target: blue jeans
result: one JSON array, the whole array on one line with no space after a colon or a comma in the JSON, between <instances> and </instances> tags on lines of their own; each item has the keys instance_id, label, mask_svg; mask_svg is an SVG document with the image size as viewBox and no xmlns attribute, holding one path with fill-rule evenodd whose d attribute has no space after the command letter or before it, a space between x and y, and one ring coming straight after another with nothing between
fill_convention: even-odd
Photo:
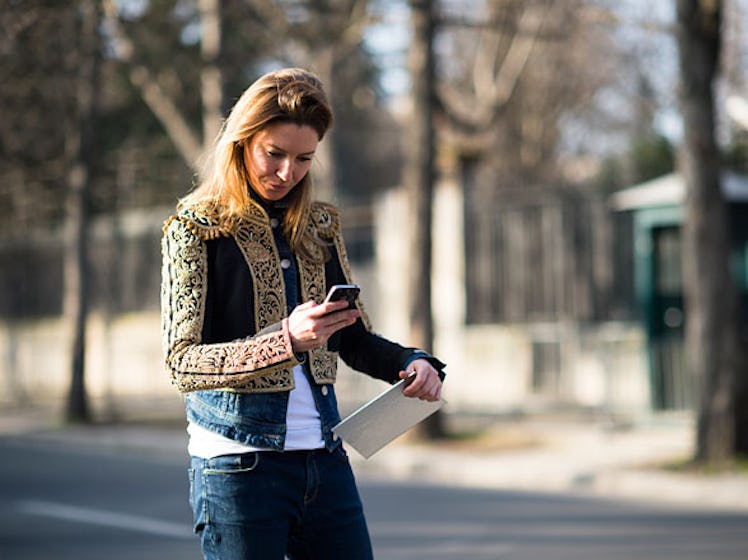
<instances>
[{"instance_id":1,"label":"blue jeans","mask_svg":"<svg viewBox=\"0 0 748 560\"><path fill-rule=\"evenodd\" d=\"M293 560L370 560L374 557L360 499L346 452L340 447L331 452L326 450L280 452L268 451L218 457L211 459L192 458L190 474L190 502L193 510L195 532L200 536L204 560L283 560L285 556Z\"/></svg>"}]
</instances>

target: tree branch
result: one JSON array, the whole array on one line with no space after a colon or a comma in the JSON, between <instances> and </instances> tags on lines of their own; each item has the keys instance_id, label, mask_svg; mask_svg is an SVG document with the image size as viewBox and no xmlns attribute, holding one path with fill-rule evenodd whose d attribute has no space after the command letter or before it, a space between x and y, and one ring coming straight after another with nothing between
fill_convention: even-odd
<instances>
[{"instance_id":1,"label":"tree branch","mask_svg":"<svg viewBox=\"0 0 748 560\"><path fill-rule=\"evenodd\" d=\"M200 139L190 126L173 101L147 67L137 62L134 55L135 50L133 44L120 25L118 10L113 0L102 0L105 17L115 40L115 49L121 60L130 66L129 78L132 83L140 92L143 99L162 125L187 166L194 170L202 149Z\"/></svg>"},{"instance_id":2,"label":"tree branch","mask_svg":"<svg viewBox=\"0 0 748 560\"><path fill-rule=\"evenodd\" d=\"M439 90L440 103L444 111L451 119L461 123L463 127L481 130L492 123L499 108L510 99L543 26L547 11L538 6L528 6L522 13L514 36L500 67L495 69L499 54L500 43L498 34L494 31L484 31L478 50L473 67L473 93L472 98L444 83Z\"/></svg>"},{"instance_id":3,"label":"tree branch","mask_svg":"<svg viewBox=\"0 0 748 560\"><path fill-rule=\"evenodd\" d=\"M202 32L201 39L201 56L203 64L201 71L201 86L203 129L203 144L205 148L217 136L221 126L222 115L221 114L222 94L221 73L217 64L220 53L221 41L220 6L218 0L198 0L198 7Z\"/></svg>"}]
</instances>

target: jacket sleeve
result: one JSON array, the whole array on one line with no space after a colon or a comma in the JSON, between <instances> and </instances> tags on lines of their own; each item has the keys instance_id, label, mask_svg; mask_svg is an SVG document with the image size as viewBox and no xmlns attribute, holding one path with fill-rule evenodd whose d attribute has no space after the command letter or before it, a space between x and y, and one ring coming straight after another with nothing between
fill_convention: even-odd
<instances>
[{"instance_id":1,"label":"jacket sleeve","mask_svg":"<svg viewBox=\"0 0 748 560\"><path fill-rule=\"evenodd\" d=\"M360 319L356 323L343 329L341 337L340 356L350 367L376 378L392 383L399 381L399 372L405 369L413 360L421 358L427 359L439 373L440 378L444 380L445 375L443 371L446 365L436 358L427 353L415 348L405 347L378 335L370 331Z\"/></svg>"},{"instance_id":2,"label":"jacket sleeve","mask_svg":"<svg viewBox=\"0 0 748 560\"><path fill-rule=\"evenodd\" d=\"M201 344L207 287L207 250L205 242L200 238L198 229L189 221L177 218L167 221L162 240L162 269L161 304L162 341L166 367L173 383L182 392L208 389L227 388L241 389L254 384L258 377L268 376L272 383L272 374L289 368L297 363L292 348L286 319L254 336L230 342L207 344Z\"/></svg>"},{"instance_id":3,"label":"jacket sleeve","mask_svg":"<svg viewBox=\"0 0 748 560\"><path fill-rule=\"evenodd\" d=\"M361 317L352 325L341 330L340 336L333 335L332 340L328 345L332 351L338 351L342 360L353 369L390 383L400 381L399 372L415 359L422 358L427 359L439 373L441 380L445 377L444 370L446 365L435 357L419 349L403 346L374 333L362 303L357 301ZM343 238L338 227L333 237L331 246L333 255L328 267L328 283L344 282L353 283L351 271Z\"/></svg>"}]
</instances>

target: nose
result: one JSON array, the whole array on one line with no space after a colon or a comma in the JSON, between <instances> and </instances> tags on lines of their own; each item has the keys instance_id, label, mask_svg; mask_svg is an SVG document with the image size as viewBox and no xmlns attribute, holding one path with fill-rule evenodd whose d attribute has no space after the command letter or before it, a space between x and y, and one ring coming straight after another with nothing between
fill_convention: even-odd
<instances>
[{"instance_id":1,"label":"nose","mask_svg":"<svg viewBox=\"0 0 748 560\"><path fill-rule=\"evenodd\" d=\"M288 158L284 158L277 169L276 174L282 181L287 182L292 181L293 171L293 162Z\"/></svg>"}]
</instances>

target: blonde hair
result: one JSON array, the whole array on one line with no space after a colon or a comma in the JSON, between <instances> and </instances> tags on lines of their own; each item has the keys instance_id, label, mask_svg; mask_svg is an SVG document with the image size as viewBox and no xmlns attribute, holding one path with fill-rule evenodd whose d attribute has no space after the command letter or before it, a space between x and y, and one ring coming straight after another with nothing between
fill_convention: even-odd
<instances>
[{"instance_id":1,"label":"blonde hair","mask_svg":"<svg viewBox=\"0 0 748 560\"><path fill-rule=\"evenodd\" d=\"M209 213L211 217L221 221L246 216L250 205L258 205L249 195L250 185L244 162L243 151L257 133L272 123L281 122L291 122L300 126L310 126L316 131L320 141L332 125L333 117L329 103L320 80L311 72L297 68L285 68L265 74L248 87L237 101L222 126L202 173L198 187L179 201L178 208L198 208ZM293 251L308 254L304 244L310 243L317 244L320 240L308 238L306 224L310 214L312 181L308 172L288 195L289 204L284 227Z\"/></svg>"}]
</instances>

